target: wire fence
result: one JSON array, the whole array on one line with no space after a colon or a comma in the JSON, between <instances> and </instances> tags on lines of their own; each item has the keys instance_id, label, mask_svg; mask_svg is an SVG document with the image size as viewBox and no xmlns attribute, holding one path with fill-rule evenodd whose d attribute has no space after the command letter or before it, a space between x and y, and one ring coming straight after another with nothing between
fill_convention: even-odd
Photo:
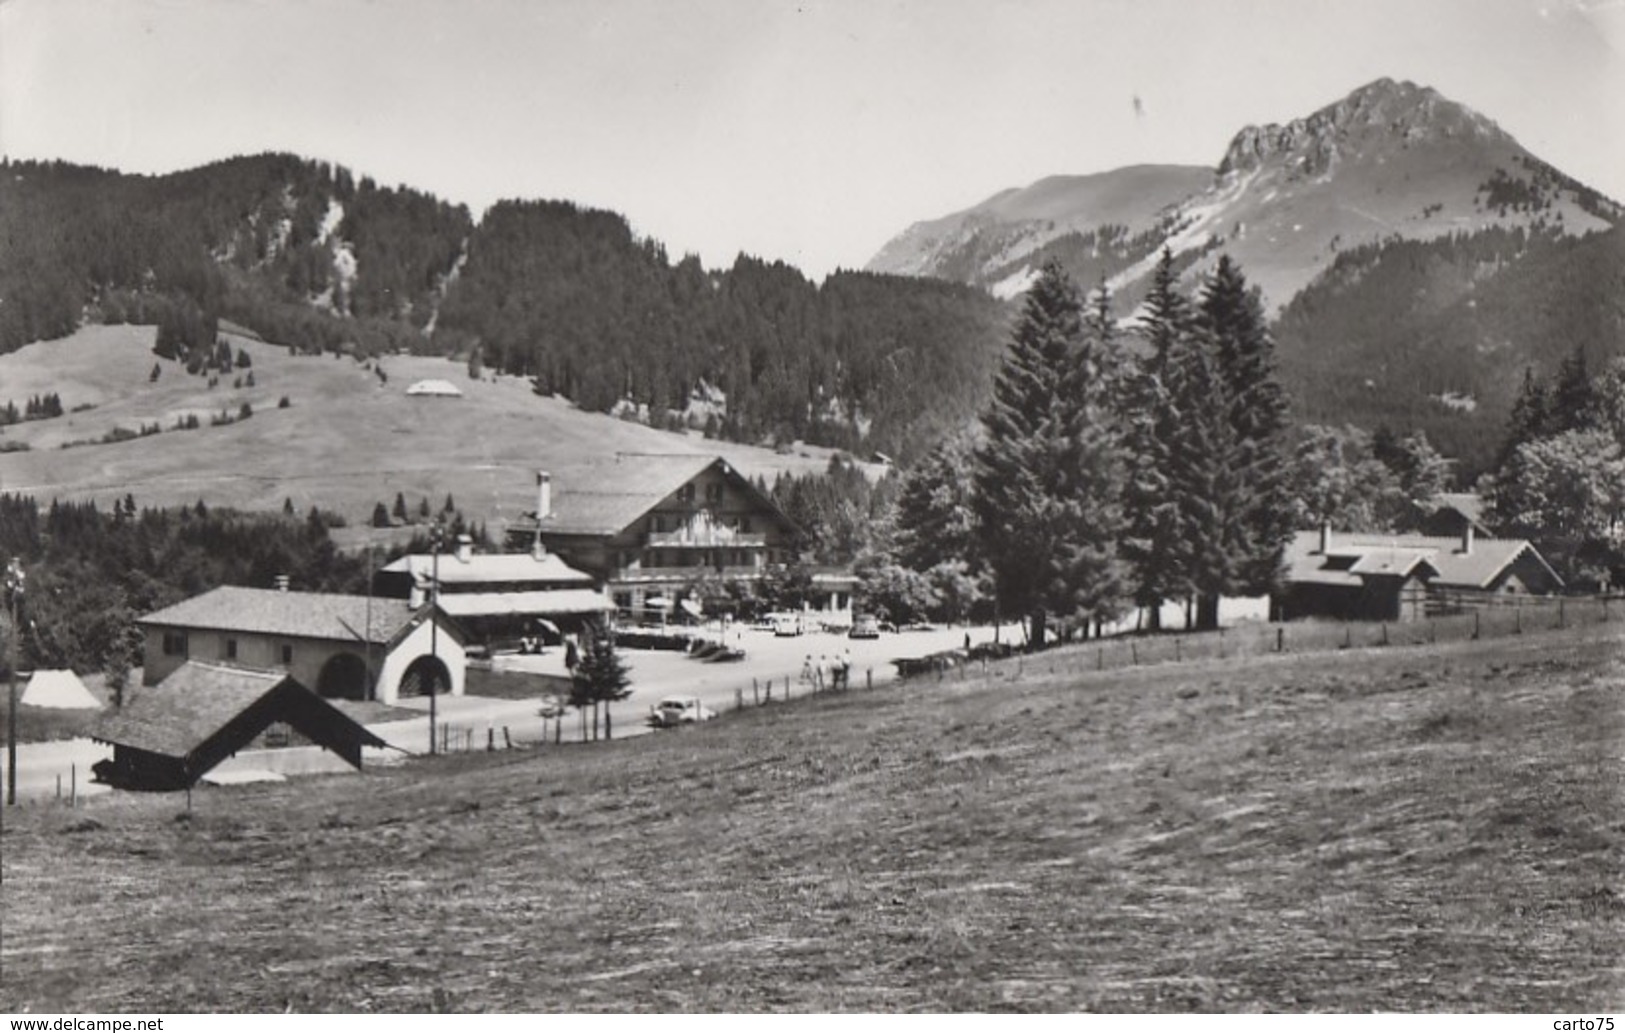
<instances>
[{"instance_id":1,"label":"wire fence","mask_svg":"<svg viewBox=\"0 0 1625 1033\"><path fill-rule=\"evenodd\" d=\"M1002 659L957 649L896 662L898 676L909 679L962 680L1001 664L1019 674L1101 671L1188 661L1213 661L1278 654L1328 653L1343 650L1473 641L1615 623L1625 624L1625 597L1518 597L1464 596L1454 599L1439 598L1438 612L1417 620L1389 622L1307 621L1240 625L1215 631L1122 635L1062 647L1038 654L1016 653ZM560 747L627 738L627 731L645 732L649 714L624 705L613 708L607 732L601 721L595 731L591 709L562 707L529 720L498 719L440 723L435 730L437 753L449 754ZM732 699L709 709L708 718L829 693L870 691L892 680L894 672L869 668L805 672L798 676L755 677L734 687ZM89 780L88 764L64 764L61 771L34 775L18 794L18 803L73 806L108 789ZM0 795L6 782L0 771Z\"/></svg>"},{"instance_id":2,"label":"wire fence","mask_svg":"<svg viewBox=\"0 0 1625 1033\"><path fill-rule=\"evenodd\" d=\"M1599 597L1509 597L1463 597L1454 608L1415 620L1390 622L1314 621L1244 625L1212 631L1129 634L1069 645L1044 653L1011 656L1005 663L1013 663L1019 673L1028 669L1057 671L1114 670L1132 667L1203 660L1220 660L1288 653L1308 654L1357 649L1473 641L1618 622L1625 632L1625 598ZM961 652L940 654L920 662L916 675L963 678L979 664ZM979 667L986 671L989 661L981 658Z\"/></svg>"}]
</instances>

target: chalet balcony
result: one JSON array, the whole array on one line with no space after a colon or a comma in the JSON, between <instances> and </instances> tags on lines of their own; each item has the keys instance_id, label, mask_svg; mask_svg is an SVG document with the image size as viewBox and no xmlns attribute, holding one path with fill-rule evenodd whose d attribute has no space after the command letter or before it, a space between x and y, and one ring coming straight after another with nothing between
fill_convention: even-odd
<instances>
[{"instance_id":1,"label":"chalet balcony","mask_svg":"<svg viewBox=\"0 0 1625 1033\"><path fill-rule=\"evenodd\" d=\"M711 526L699 529L692 527L666 532L649 532L645 547L657 548L765 548L767 544L767 534L737 532L724 526Z\"/></svg>"},{"instance_id":2,"label":"chalet balcony","mask_svg":"<svg viewBox=\"0 0 1625 1033\"><path fill-rule=\"evenodd\" d=\"M645 567L644 566L621 568L612 571L608 580L618 585L625 584L686 582L709 576L724 578L753 579L761 576L766 568L753 565L725 565L720 568L712 565Z\"/></svg>"}]
</instances>

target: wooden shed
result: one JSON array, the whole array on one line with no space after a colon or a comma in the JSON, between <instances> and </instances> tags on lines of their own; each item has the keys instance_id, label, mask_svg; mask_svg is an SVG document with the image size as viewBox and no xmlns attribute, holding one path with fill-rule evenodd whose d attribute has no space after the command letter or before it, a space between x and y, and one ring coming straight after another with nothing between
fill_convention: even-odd
<instances>
[{"instance_id":1,"label":"wooden shed","mask_svg":"<svg viewBox=\"0 0 1625 1033\"><path fill-rule=\"evenodd\" d=\"M284 739L290 731L337 754L358 770L362 765L362 747L385 748L388 744L289 675L193 661L183 665L158 685L146 688L95 733L93 739L113 746L115 756L94 766L95 779L121 789L170 791L190 788L211 769L239 751L271 737Z\"/></svg>"}]
</instances>

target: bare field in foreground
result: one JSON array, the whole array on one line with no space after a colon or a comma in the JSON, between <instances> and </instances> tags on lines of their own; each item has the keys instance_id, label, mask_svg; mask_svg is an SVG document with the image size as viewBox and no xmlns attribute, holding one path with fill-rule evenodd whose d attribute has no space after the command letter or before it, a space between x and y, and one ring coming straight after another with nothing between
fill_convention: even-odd
<instances>
[{"instance_id":1,"label":"bare field in foreground","mask_svg":"<svg viewBox=\"0 0 1625 1033\"><path fill-rule=\"evenodd\" d=\"M28 808L5 815L2 1010L1061 1010L1612 1011L1624 1005L1621 780L1625 657L1610 626L1493 641L1049 675L1046 662L994 665L986 675L803 700L640 741L426 760L364 774L199 792L189 816L180 797L111 796L80 809Z\"/></svg>"}]
</instances>

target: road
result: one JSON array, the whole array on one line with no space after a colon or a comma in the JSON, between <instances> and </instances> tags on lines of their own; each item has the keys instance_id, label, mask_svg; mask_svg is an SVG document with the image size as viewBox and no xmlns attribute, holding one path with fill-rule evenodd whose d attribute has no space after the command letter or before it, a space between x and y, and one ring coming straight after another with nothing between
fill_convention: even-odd
<instances>
[{"instance_id":1,"label":"road","mask_svg":"<svg viewBox=\"0 0 1625 1033\"><path fill-rule=\"evenodd\" d=\"M843 635L819 632L790 637L733 627L725 633L728 645L745 650L744 661L710 664L676 651L623 650L632 675L632 697L612 707L614 735L618 740L652 732L645 722L650 707L665 695L695 696L722 716L741 698L747 706L754 704L753 682L764 691L771 681L773 700L783 700L787 679L792 700L810 691L800 676L806 660L835 659L850 651L853 686L881 685L896 679L895 659L920 657L965 645L966 628L884 633L878 640L849 640ZM500 749L505 743L504 728L514 743L534 743L545 734L538 701L465 696L437 699L438 722L451 730L447 739L454 750L484 749L489 737ZM80 796L107 793L109 788L90 782L91 765L111 755L111 748L87 739L19 744L17 792L20 800L48 800L56 797L59 781L64 798L75 786ZM223 762L212 774L232 780L352 771L339 757L317 747L246 751ZM420 711L422 716L367 726L394 748L364 750L364 765L388 764L427 751L429 742L428 700L403 700L402 707ZM561 656L556 650L539 657L502 657L505 669L563 674ZM549 742L556 733L564 742L580 741L585 728L573 710L559 724L546 723ZM993 640L991 626L967 629L973 644ZM1001 634L1007 641L1020 631L1007 626Z\"/></svg>"}]
</instances>

